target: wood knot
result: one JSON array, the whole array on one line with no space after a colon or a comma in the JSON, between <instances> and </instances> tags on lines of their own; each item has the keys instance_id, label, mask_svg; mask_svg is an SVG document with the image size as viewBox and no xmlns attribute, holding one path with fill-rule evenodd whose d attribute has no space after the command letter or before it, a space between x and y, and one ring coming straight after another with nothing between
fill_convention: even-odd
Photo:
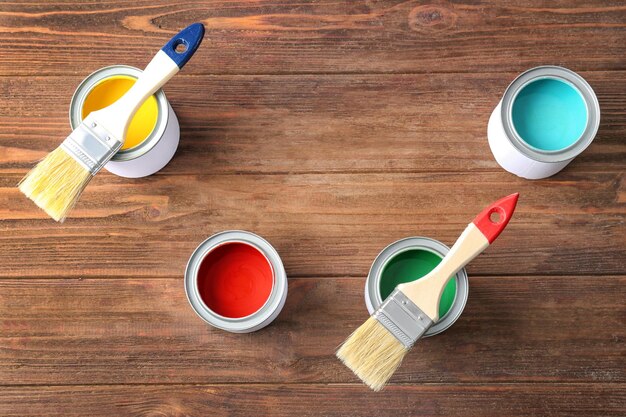
<instances>
[{"instance_id":1,"label":"wood knot","mask_svg":"<svg viewBox=\"0 0 626 417\"><path fill-rule=\"evenodd\" d=\"M148 208L147 217L150 219L155 219L161 216L161 210L158 208L160 207L152 206Z\"/></svg>"},{"instance_id":2,"label":"wood knot","mask_svg":"<svg viewBox=\"0 0 626 417\"><path fill-rule=\"evenodd\" d=\"M414 8L409 12L408 22L410 29L419 32L439 32L454 26L458 17L451 9L436 5L423 5Z\"/></svg>"}]
</instances>

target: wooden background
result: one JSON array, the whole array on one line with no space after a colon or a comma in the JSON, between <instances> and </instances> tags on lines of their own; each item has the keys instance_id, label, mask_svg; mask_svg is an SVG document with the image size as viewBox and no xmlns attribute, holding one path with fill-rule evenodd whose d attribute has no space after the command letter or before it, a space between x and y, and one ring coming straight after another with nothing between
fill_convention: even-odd
<instances>
[{"instance_id":1,"label":"wooden background","mask_svg":"<svg viewBox=\"0 0 626 417\"><path fill-rule=\"evenodd\" d=\"M0 416L186 416L342 416L617 416L626 414L626 188L626 7L621 0L437 1L205 1L133 0L77 2L12 0L0 3ZM206 39L191 63L164 88L181 124L181 143L175 158L164 170L146 179L128 180L103 172L93 182L66 224L54 224L14 187L34 162L51 150L68 134L68 106L74 88L89 72L114 63L144 67L153 53L179 29L196 20L207 25ZM369 266L382 247L405 236L424 235L452 244L469 220L491 201L518 190L521 194L516 215L501 238L469 267L470 295L464 314L448 332L420 342L384 392L372 393L332 356L337 345L367 317L362 294ZM600 131L592 146L557 176L541 181L524 181L497 167L486 141L487 118L516 74L543 63L563 65L582 74L596 90L602 111ZM271 326L254 334L236 335L210 328L196 317L183 294L183 269L190 254L200 242L213 233L232 228L251 230L267 238L281 254L289 277L289 295L283 312Z\"/></svg>"}]
</instances>

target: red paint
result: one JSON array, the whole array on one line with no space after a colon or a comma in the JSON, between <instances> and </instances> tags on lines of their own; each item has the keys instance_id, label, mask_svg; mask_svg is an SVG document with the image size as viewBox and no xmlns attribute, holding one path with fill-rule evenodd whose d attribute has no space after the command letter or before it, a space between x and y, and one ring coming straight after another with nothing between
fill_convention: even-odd
<instances>
[{"instance_id":1,"label":"red paint","mask_svg":"<svg viewBox=\"0 0 626 417\"><path fill-rule=\"evenodd\" d=\"M239 242L234 242L220 245L207 254L202 261L198 273L198 288L200 296L209 309L222 316L230 318L239 318L251 315L260 309L270 296L274 281L272 268L266 257L256 248L248 244Z\"/></svg>"},{"instance_id":2,"label":"red paint","mask_svg":"<svg viewBox=\"0 0 626 417\"><path fill-rule=\"evenodd\" d=\"M519 193L515 193L501 199L491 205L481 212L473 221L473 222L488 240L490 244L495 240L506 226L511 218L516 206L519 195ZM497 213L498 218L496 222L492 216L493 213Z\"/></svg>"}]
</instances>

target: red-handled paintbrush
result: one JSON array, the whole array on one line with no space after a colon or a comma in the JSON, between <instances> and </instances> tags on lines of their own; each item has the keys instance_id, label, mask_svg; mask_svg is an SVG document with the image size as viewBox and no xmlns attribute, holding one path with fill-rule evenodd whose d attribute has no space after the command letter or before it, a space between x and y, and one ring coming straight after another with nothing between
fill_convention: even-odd
<instances>
[{"instance_id":1,"label":"red-handled paintbrush","mask_svg":"<svg viewBox=\"0 0 626 417\"><path fill-rule=\"evenodd\" d=\"M400 364L405 355L415 343L438 319L438 310L440 298L447 283L456 273L490 245L507 225L514 211L519 195L516 193L497 201L482 212L470 223L438 266L426 276L416 281L398 285L376 312L346 340L337 352L337 357L371 388L376 391L381 390Z\"/></svg>"}]
</instances>

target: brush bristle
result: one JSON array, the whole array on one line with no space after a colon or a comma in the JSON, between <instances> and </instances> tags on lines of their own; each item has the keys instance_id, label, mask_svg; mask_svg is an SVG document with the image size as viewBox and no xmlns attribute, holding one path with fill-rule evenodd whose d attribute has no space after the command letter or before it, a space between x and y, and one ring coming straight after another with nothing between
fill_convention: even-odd
<instances>
[{"instance_id":1,"label":"brush bristle","mask_svg":"<svg viewBox=\"0 0 626 417\"><path fill-rule=\"evenodd\" d=\"M60 147L50 153L33 168L22 180L19 185L19 190L56 221L62 222L78 200L82 192L94 176Z\"/></svg>"},{"instance_id":2,"label":"brush bristle","mask_svg":"<svg viewBox=\"0 0 626 417\"><path fill-rule=\"evenodd\" d=\"M375 391L380 391L400 365L404 357L409 350L374 317L370 317L366 322L353 332L338 350L335 355L366 384Z\"/></svg>"}]
</instances>

